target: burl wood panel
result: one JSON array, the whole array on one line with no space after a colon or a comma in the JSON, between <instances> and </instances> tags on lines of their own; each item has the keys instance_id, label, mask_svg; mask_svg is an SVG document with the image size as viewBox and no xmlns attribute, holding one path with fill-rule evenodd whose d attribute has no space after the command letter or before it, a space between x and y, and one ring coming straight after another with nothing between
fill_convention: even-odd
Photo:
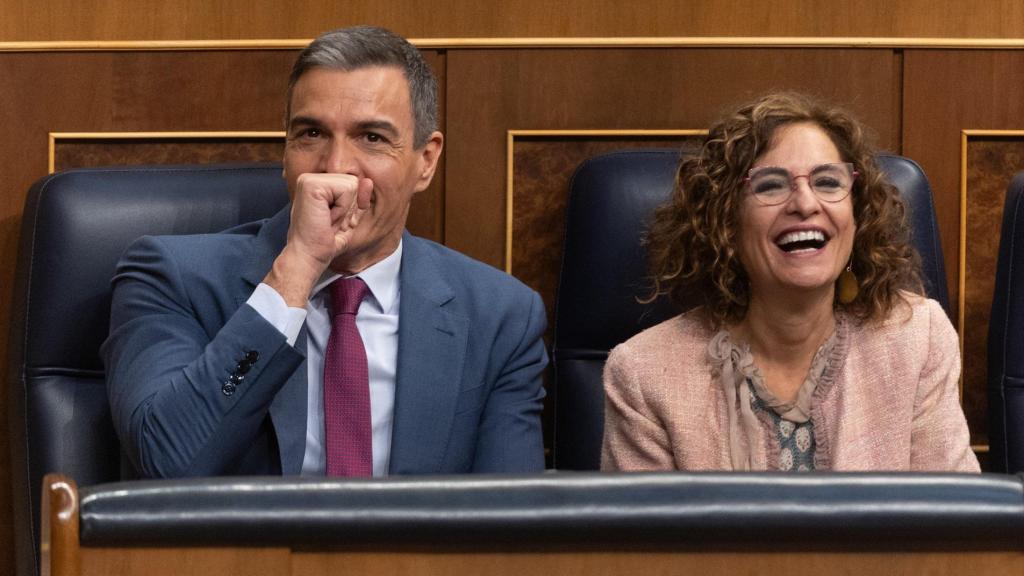
<instances>
[{"instance_id":1,"label":"burl wood panel","mask_svg":"<svg viewBox=\"0 0 1024 576\"><path fill-rule=\"evenodd\" d=\"M1003 137L968 136L966 197L967 203L965 263L964 320L961 330L964 343L963 383L964 387L963 404L971 425L973 443L988 444L987 409L987 340L1006 188L1015 173L1024 170L1024 129L1020 135Z\"/></svg>"},{"instance_id":2,"label":"burl wood panel","mask_svg":"<svg viewBox=\"0 0 1024 576\"><path fill-rule=\"evenodd\" d=\"M448 95L448 156L445 207L445 243L499 268L504 266L506 135L508 129L678 129L709 126L724 111L772 89L802 90L848 106L877 133L884 148L899 150L899 110L898 57L889 50L801 49L626 49L538 50L450 50L447 59Z\"/></svg>"},{"instance_id":3,"label":"burl wood panel","mask_svg":"<svg viewBox=\"0 0 1024 576\"><path fill-rule=\"evenodd\" d=\"M284 138L248 138L244 137L220 138L185 137L181 138L107 139L58 139L55 144L54 155L54 171L85 167L115 165L159 164L204 164L238 162L280 162Z\"/></svg>"},{"instance_id":4,"label":"burl wood panel","mask_svg":"<svg viewBox=\"0 0 1024 576\"><path fill-rule=\"evenodd\" d=\"M544 302L548 315L547 342L552 342L557 285L564 242L565 222L570 180L577 167L587 159L605 152L627 148L670 148L694 151L699 147L701 136L685 137L638 136L629 138L589 136L521 136L515 138L513 153L513 214L511 236L512 260L509 270L521 280L539 292Z\"/></svg>"},{"instance_id":5,"label":"burl wood panel","mask_svg":"<svg viewBox=\"0 0 1024 576\"><path fill-rule=\"evenodd\" d=\"M48 133L57 132L283 131L284 99L287 77L298 50L237 50L231 51L101 52L0 53L0 125L4 129L0 139L0 338L0 371L6 384L11 292L25 195L33 182L48 172ZM8 409L0 410L0 491L0 574L14 574L13 533L23 528L14 526L11 504ZM443 163L431 187L416 197L409 225L419 235L439 239L443 236L443 206L444 168ZM425 56L444 86L444 52L426 51Z\"/></svg>"},{"instance_id":6,"label":"burl wood panel","mask_svg":"<svg viewBox=\"0 0 1024 576\"><path fill-rule=\"evenodd\" d=\"M959 302L960 171L961 131L967 129L1004 130L1024 129L1024 51L983 51L908 50L904 52L903 153L921 164L932 186L946 267L951 303ZM986 385L983 373L987 359L984 344L992 286L977 285L985 276L982 270L969 269L966 280L969 285L965 300L973 303L964 312L974 311L965 320L965 355L964 406L973 443L987 443ZM992 187L999 200L970 199L973 188L969 187L968 218L984 216L974 220L983 232L968 233L968 266L982 266L980 256L994 260L997 250L999 219L988 215L995 201L1001 214L1001 200L1011 173L991 176L1007 178L1001 185L978 179L979 185ZM979 158L974 170L996 169L1003 160L992 161ZM981 233L991 238L992 245L982 245Z\"/></svg>"}]
</instances>

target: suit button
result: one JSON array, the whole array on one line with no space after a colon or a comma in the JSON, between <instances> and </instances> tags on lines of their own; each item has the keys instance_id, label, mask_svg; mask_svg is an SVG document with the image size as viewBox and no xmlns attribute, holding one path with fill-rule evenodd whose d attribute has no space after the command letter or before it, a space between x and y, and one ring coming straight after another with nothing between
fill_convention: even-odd
<instances>
[{"instance_id":1,"label":"suit button","mask_svg":"<svg viewBox=\"0 0 1024 576\"><path fill-rule=\"evenodd\" d=\"M222 387L222 393L226 396L230 396L234 394L236 390L236 385L230 382L225 382Z\"/></svg>"},{"instance_id":2,"label":"suit button","mask_svg":"<svg viewBox=\"0 0 1024 576\"><path fill-rule=\"evenodd\" d=\"M259 356L259 352L254 350L252 351L248 351L245 356L245 360L250 364L254 364L258 360Z\"/></svg>"},{"instance_id":3,"label":"suit button","mask_svg":"<svg viewBox=\"0 0 1024 576\"><path fill-rule=\"evenodd\" d=\"M245 360L241 360L236 366L235 369L235 373L244 374L248 373L251 368L251 364Z\"/></svg>"},{"instance_id":4,"label":"suit button","mask_svg":"<svg viewBox=\"0 0 1024 576\"><path fill-rule=\"evenodd\" d=\"M229 376L229 382L236 385L241 383L245 377L241 374L234 373Z\"/></svg>"}]
</instances>

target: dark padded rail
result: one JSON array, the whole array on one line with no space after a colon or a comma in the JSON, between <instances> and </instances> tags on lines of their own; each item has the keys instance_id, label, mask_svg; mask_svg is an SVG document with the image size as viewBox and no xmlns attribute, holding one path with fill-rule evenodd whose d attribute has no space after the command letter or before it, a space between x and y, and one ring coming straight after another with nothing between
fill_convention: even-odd
<instances>
[{"instance_id":1,"label":"dark padded rail","mask_svg":"<svg viewBox=\"0 0 1024 576\"><path fill-rule=\"evenodd\" d=\"M1024 550L1024 484L1021 477L996 475L912 474L810 474L658 473L636 474L561 473L536 476L478 476L349 480L259 478L124 482L81 489L80 535L83 546L159 545L164 546L204 546L273 545L299 548L462 547L517 550L557 547L619 549L651 547L681 549L748 548L765 545L806 549L855 549Z\"/></svg>"}]
</instances>

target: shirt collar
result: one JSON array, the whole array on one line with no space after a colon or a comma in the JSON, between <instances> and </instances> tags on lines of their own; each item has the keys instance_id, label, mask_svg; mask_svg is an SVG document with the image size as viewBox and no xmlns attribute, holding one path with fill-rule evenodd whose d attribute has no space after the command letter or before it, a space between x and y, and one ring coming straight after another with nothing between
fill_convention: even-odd
<instances>
[{"instance_id":1,"label":"shirt collar","mask_svg":"<svg viewBox=\"0 0 1024 576\"><path fill-rule=\"evenodd\" d=\"M383 313L391 313L399 294L399 277L403 247L402 240L400 240L397 249L388 256L353 276L363 279ZM328 285L342 276L327 268L315 286L312 294L317 295Z\"/></svg>"}]
</instances>

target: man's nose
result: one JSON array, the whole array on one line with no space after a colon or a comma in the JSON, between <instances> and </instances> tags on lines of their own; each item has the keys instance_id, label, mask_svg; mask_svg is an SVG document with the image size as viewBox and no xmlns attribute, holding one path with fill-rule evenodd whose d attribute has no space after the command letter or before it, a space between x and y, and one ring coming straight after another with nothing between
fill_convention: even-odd
<instances>
[{"instance_id":1,"label":"man's nose","mask_svg":"<svg viewBox=\"0 0 1024 576\"><path fill-rule=\"evenodd\" d=\"M347 174L358 175L356 157L352 145L344 138L335 138L331 140L325 152L323 159L322 171L326 173Z\"/></svg>"}]
</instances>

